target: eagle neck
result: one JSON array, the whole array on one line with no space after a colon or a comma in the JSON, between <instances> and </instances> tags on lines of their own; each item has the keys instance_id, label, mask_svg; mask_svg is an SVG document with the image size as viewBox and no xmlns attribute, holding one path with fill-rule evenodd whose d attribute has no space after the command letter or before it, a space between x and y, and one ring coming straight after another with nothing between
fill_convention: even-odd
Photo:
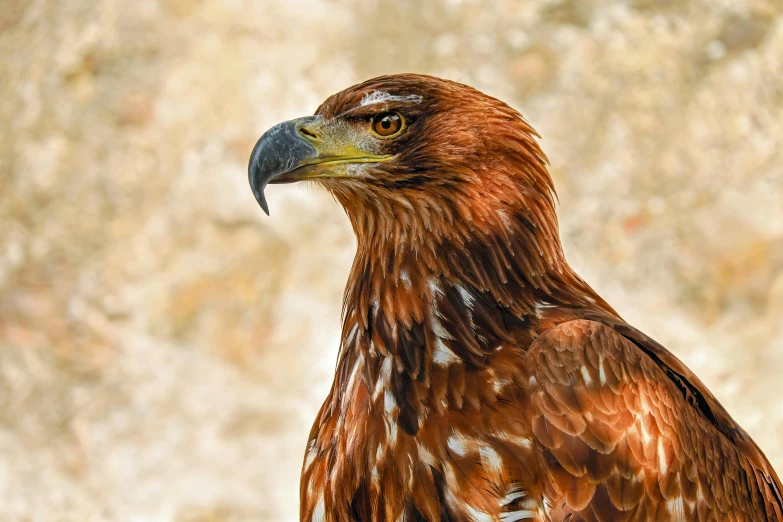
<instances>
[{"instance_id":1,"label":"eagle neck","mask_svg":"<svg viewBox=\"0 0 783 522\"><path fill-rule=\"evenodd\" d=\"M357 387L363 388L362 397L380 410L390 403L396 404L395 414L404 430L415 434L428 411L442 407L463 407L459 400L454 404L432 392L432 382L458 367L460 374L474 372L490 364L493 353L503 346L528 346L543 327L540 318L542 308L592 306L601 299L570 269L563 259L555 227L529 221L529 213L500 215L499 223L487 232L456 226L447 234L436 234L432 229L402 236L390 229L374 228L372 234L358 235L358 249L345 295L343 336L332 400L335 408L342 402L355 400ZM444 388L450 387L450 378L445 378Z\"/></svg>"}]
</instances>

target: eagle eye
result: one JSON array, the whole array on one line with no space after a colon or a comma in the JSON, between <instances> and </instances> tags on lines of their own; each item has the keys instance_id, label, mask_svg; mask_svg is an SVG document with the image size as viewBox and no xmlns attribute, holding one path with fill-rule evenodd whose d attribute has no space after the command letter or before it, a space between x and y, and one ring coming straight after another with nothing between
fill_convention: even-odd
<instances>
[{"instance_id":1,"label":"eagle eye","mask_svg":"<svg viewBox=\"0 0 783 522\"><path fill-rule=\"evenodd\" d=\"M399 133L403 127L404 122L402 116L395 112L386 112L374 116L372 120L372 129L374 133L380 137L386 138L391 137Z\"/></svg>"}]
</instances>

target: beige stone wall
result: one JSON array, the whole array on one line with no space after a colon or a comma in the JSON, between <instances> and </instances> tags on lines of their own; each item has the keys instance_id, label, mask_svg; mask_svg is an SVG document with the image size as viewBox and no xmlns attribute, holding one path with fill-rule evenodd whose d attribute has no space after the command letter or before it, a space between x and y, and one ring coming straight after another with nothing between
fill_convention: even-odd
<instances>
[{"instance_id":1,"label":"beige stone wall","mask_svg":"<svg viewBox=\"0 0 783 522\"><path fill-rule=\"evenodd\" d=\"M323 192L302 186L274 186L267 191L272 217L263 217L246 184L246 162L256 137L277 121L311 113L326 95L382 72L423 71L468 83L517 106L540 131L560 196L561 228L570 262L631 322L662 342L698 373L783 472L783 51L783 4L778 0L477 1L175 0L3 0L0 4L0 521L296 521L298 474L309 425L330 383L338 341L342 290L353 254L354 240L343 211Z\"/></svg>"}]
</instances>

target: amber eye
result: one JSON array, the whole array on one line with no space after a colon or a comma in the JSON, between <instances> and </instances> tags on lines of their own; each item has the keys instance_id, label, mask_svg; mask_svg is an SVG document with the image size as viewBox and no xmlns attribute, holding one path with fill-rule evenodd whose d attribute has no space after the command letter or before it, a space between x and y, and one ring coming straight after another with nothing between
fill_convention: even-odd
<instances>
[{"instance_id":1,"label":"amber eye","mask_svg":"<svg viewBox=\"0 0 783 522\"><path fill-rule=\"evenodd\" d=\"M372 130L378 135L382 137L389 137L399 132L404 124L402 118L398 113L392 112L387 112L375 116L372 121Z\"/></svg>"}]
</instances>

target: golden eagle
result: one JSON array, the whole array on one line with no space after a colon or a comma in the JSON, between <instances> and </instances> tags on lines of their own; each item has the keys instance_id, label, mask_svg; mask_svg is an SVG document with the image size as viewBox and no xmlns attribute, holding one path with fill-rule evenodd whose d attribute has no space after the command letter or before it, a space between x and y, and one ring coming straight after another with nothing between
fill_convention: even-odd
<instances>
[{"instance_id":1,"label":"golden eagle","mask_svg":"<svg viewBox=\"0 0 783 522\"><path fill-rule=\"evenodd\" d=\"M309 435L301 481L301 521L340 522L689 521L783 521L782 484L762 452L695 375L666 349L625 322L565 261L559 238L553 185L534 129L510 106L462 84L422 75L403 74L375 78L330 96L312 116L281 123L268 131L257 143L250 158L249 178L253 193L266 212L265 185L315 179L343 205L358 239L358 249L345 294L342 339L334 383Z\"/></svg>"}]
</instances>

